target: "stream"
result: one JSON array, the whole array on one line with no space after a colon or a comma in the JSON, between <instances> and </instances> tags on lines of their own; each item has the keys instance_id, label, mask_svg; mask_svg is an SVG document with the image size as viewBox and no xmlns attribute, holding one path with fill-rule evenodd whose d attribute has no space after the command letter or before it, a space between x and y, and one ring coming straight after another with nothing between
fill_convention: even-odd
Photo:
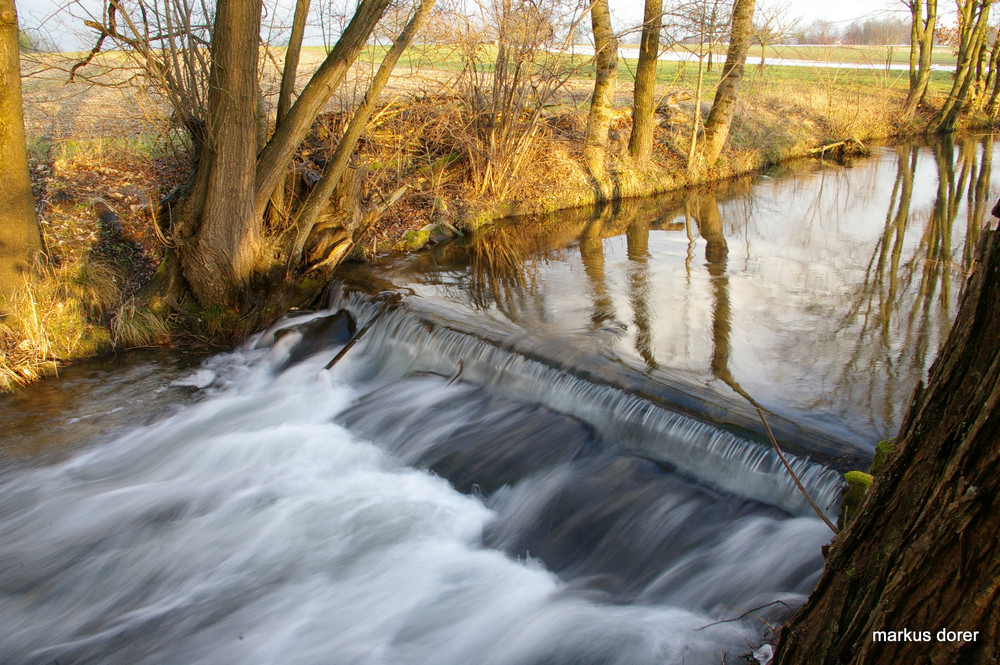
<instances>
[{"instance_id":1,"label":"stream","mask_svg":"<svg viewBox=\"0 0 1000 665\"><path fill-rule=\"evenodd\" d=\"M183 664L606 665L733 663L761 646L806 598L819 577L831 532L806 503L765 437L757 405L813 499L836 521L843 470L868 467L876 442L895 433L916 382L923 379L952 323L976 243L999 191L989 183L995 141L985 138L878 149L849 165L804 161L713 188L512 222L411 255L345 268L323 311L294 313L233 351L202 358L169 351L142 351L75 364L60 377L0 401L0 665Z\"/></svg>"}]
</instances>

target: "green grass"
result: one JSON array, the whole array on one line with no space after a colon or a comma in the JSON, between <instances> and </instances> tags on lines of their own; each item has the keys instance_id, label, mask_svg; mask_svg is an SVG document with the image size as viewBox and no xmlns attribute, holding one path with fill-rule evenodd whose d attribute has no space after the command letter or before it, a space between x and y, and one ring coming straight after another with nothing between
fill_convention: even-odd
<instances>
[{"instance_id":1,"label":"green grass","mask_svg":"<svg viewBox=\"0 0 1000 665\"><path fill-rule=\"evenodd\" d=\"M93 158L99 158L106 154L126 153L135 154L152 159L166 156L173 153L174 149L181 150L185 149L185 136L165 137L152 131L113 137L108 137L73 139L61 139L54 141L53 157L57 159L70 160L82 156ZM43 149L47 154L50 143L46 138L32 139L28 152ZM168 140L177 143L171 149Z\"/></svg>"},{"instance_id":2,"label":"green grass","mask_svg":"<svg viewBox=\"0 0 1000 665\"><path fill-rule=\"evenodd\" d=\"M783 59L813 60L828 63L884 64L888 49L893 63L904 64L908 62L909 52L906 46L767 46L764 69L752 64L747 66L746 80L763 80L769 83L856 88L874 87L905 90L908 86L907 72L903 70L859 69L816 66L786 66L767 64L770 60ZM459 71L465 66L461 53L456 47L436 45L417 45L409 49L400 60L400 68ZM657 68L657 84L693 89L697 86L698 62L659 61ZM574 78L593 78L594 65L588 56L560 55L562 71L572 72ZM717 83L725 54L725 48L717 47L712 72L704 71L704 90L711 92ZM951 84L951 73L946 71L933 71L931 79L931 93L946 93ZM618 60L619 81L629 83L634 80L635 59L626 56ZM934 64L954 64L956 58L949 47L935 47ZM388 48L382 46L368 46L361 58L367 62L379 62ZM488 45L481 48L481 60L485 71L491 71L495 47ZM757 45L751 48L750 56L760 56L761 47ZM638 55L637 46L624 46L633 50ZM674 47L675 51L685 51L680 47ZM323 47L308 47L315 50Z\"/></svg>"}]
</instances>

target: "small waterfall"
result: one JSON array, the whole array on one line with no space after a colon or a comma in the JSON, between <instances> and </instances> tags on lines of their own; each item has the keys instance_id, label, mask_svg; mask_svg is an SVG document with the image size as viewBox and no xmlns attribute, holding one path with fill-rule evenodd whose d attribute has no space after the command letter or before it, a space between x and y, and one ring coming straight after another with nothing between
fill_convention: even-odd
<instances>
[{"instance_id":1,"label":"small waterfall","mask_svg":"<svg viewBox=\"0 0 1000 665\"><path fill-rule=\"evenodd\" d=\"M172 385L199 392L197 398L154 422L130 426L109 440L78 447L62 461L0 468L0 662L33 665L61 663L188 665L234 662L282 665L405 663L409 665L653 665L679 662L709 665L761 642L763 629L750 620L717 623L738 616L759 599L799 604L820 565L819 546L828 535L818 520L779 515L695 486L636 457L556 455L535 473L497 490L489 500L459 493L441 477L407 466L386 437L366 439L336 421L382 389L412 413L443 399L460 408L452 418L460 429L479 419L464 417L480 389L424 375L389 383L387 377L406 368L379 364L383 386L345 379L372 371L374 354L352 352L332 373L321 370L331 351L307 353L290 365L287 357L305 349L294 328L320 316L286 321L278 341L211 358L186 377L166 376L156 391ZM488 427L516 436L526 407L479 404L496 418ZM582 553L558 566L566 578L541 565L534 548ZM625 571L611 603L589 570ZM579 529L595 542L592 556L545 522ZM627 501L599 487L623 476L642 488ZM632 580L630 557L644 551L642 573ZM578 423L560 431L587 438L591 428ZM128 382L117 388L120 400L138 398ZM443 433L424 429L408 433L431 440ZM540 417L562 422L569 417L540 411ZM474 433L484 446L502 444ZM596 522L584 513L594 510L604 515ZM691 575L692 560L706 561Z\"/></svg>"},{"instance_id":2,"label":"small waterfall","mask_svg":"<svg viewBox=\"0 0 1000 665\"><path fill-rule=\"evenodd\" d=\"M592 424L607 444L625 452L646 457L671 466L690 477L711 484L730 493L781 508L795 516L814 514L773 450L734 433L662 407L643 398L602 383L586 379L509 350L478 335L455 329L439 310L430 315L416 308L411 297L404 306L381 315L363 342L366 369L380 381L389 382L414 373L425 372L453 376L462 362L461 378L486 389L490 394L509 400L538 404ZM842 482L838 473L808 460L786 454L793 469L814 500L835 519ZM377 315L377 305L357 293L335 292L332 306L352 310L359 321L368 321ZM502 328L490 332L503 335Z\"/></svg>"}]
</instances>

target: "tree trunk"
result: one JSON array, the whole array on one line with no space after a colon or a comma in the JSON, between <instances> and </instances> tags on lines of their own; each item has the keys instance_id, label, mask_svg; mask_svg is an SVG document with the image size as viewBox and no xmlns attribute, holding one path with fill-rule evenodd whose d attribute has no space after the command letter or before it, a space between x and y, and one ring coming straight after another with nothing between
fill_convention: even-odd
<instances>
[{"instance_id":1,"label":"tree trunk","mask_svg":"<svg viewBox=\"0 0 1000 665\"><path fill-rule=\"evenodd\" d=\"M1000 232L986 233L977 262L965 289L955 323L930 373L926 390L918 384L887 467L878 474L852 523L832 541L823 575L809 600L782 631L776 661L783 664L868 663L996 663L1000 630L1000 555L996 547L1000 516L995 504L1000 491L1000 304ZM959 639L937 633L941 629L970 632Z\"/></svg>"},{"instance_id":2,"label":"tree trunk","mask_svg":"<svg viewBox=\"0 0 1000 665\"><path fill-rule=\"evenodd\" d=\"M904 115L911 116L919 104L923 102L929 81L931 72L934 36L936 28L937 6L937 0L912 0L910 4L911 20L910 83L908 96L904 105Z\"/></svg>"},{"instance_id":3,"label":"tree trunk","mask_svg":"<svg viewBox=\"0 0 1000 665\"><path fill-rule=\"evenodd\" d=\"M318 114L339 85L351 65L356 60L386 8L390 0L364 0L359 7L334 47L312 77L275 130L258 159L254 199L254 209L256 217L261 218L269 199L291 161L298 147L307 135Z\"/></svg>"},{"instance_id":4,"label":"tree trunk","mask_svg":"<svg viewBox=\"0 0 1000 665\"><path fill-rule=\"evenodd\" d=\"M436 0L422 0L415 12L387 53L372 80L361 104L355 111L333 155L327 163L320 178L299 211L296 221L290 232L292 250L285 250L293 262L298 261L324 204L329 200L347 168L357 142L367 125L378 99L398 60L426 21Z\"/></svg>"},{"instance_id":5,"label":"tree trunk","mask_svg":"<svg viewBox=\"0 0 1000 665\"><path fill-rule=\"evenodd\" d=\"M286 51L276 113L276 125L281 123L290 108L296 80L298 63L303 39L306 20L311 2L307 0L297 0L294 14L292 31Z\"/></svg>"},{"instance_id":6,"label":"tree trunk","mask_svg":"<svg viewBox=\"0 0 1000 665\"><path fill-rule=\"evenodd\" d=\"M0 183L0 296L0 300L10 296L24 286L24 277L43 247L36 215L28 170L22 106L17 14L13 0L0 0Z\"/></svg>"},{"instance_id":7,"label":"tree trunk","mask_svg":"<svg viewBox=\"0 0 1000 665\"><path fill-rule=\"evenodd\" d=\"M662 20L662 0L645 0L644 19L641 37L635 80L633 100L632 127L629 144L629 149L632 156L641 162L647 160L651 153L654 138L655 120L655 92L657 61Z\"/></svg>"},{"instance_id":8,"label":"tree trunk","mask_svg":"<svg viewBox=\"0 0 1000 665\"><path fill-rule=\"evenodd\" d=\"M710 167L717 161L728 136L744 71L746 58L753 32L752 19L754 11L755 0L736 0L733 8L730 41L726 60L711 111L705 123L704 136L701 151L701 164Z\"/></svg>"},{"instance_id":9,"label":"tree trunk","mask_svg":"<svg viewBox=\"0 0 1000 665\"><path fill-rule=\"evenodd\" d=\"M985 110L988 117L992 120L996 120L1000 106L1000 39L997 39L992 50L990 62L990 75L987 82L987 87L991 89L990 94Z\"/></svg>"},{"instance_id":10,"label":"tree trunk","mask_svg":"<svg viewBox=\"0 0 1000 665\"><path fill-rule=\"evenodd\" d=\"M612 30L608 0L596 0L591 7L591 12L595 50L595 83L586 127L584 153L587 167L603 200L610 197L610 189L606 182L604 165L617 75L617 61L618 43Z\"/></svg>"},{"instance_id":11,"label":"tree trunk","mask_svg":"<svg viewBox=\"0 0 1000 665\"><path fill-rule=\"evenodd\" d=\"M208 108L208 141L197 168L205 174L206 189L197 228L192 238L178 244L186 279L202 305L227 304L234 302L253 272L261 239L259 222L253 208L255 161L257 150L256 130L258 41L261 10L260 0L220 0L217 6L211 46L212 60L209 77Z\"/></svg>"}]
</instances>

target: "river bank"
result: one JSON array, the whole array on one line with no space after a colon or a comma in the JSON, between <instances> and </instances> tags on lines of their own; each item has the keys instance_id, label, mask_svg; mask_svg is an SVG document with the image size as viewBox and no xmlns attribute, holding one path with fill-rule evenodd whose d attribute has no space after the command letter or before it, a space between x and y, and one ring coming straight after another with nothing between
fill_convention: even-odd
<instances>
[{"instance_id":1,"label":"river bank","mask_svg":"<svg viewBox=\"0 0 1000 665\"><path fill-rule=\"evenodd\" d=\"M41 83L26 88L26 117L33 143L32 170L43 232L52 262L32 293L0 329L0 391L57 372L59 364L117 349L176 343L178 339L224 345L243 337L238 324L221 312L204 312L195 317L157 316L137 302L136 294L163 258L167 242L157 219L157 202L184 181L191 160L169 128L144 132L141 121L120 120L117 133L111 116L154 115L141 103L108 103L104 97L78 96L73 110L52 97L52 87ZM367 167L356 185L369 201L404 186L409 192L359 237L351 258L367 262L388 252L412 252L428 244L473 231L499 219L595 204L599 196L583 166L582 139L586 118L587 80L567 82L561 103L546 113L513 168L491 187L484 187L451 130L456 100L445 94L427 95L427 80L415 88L407 76L370 130L357 159ZM794 159L817 156L817 149L846 140L856 147L875 141L905 141L921 136L931 113L943 99L931 95L929 106L908 119L899 116L904 90L884 72L867 73L863 80L834 73L804 81L767 75L770 70L748 70L729 142L719 162L710 168L688 170L687 161L695 105L683 87L663 87L656 141L650 161L639 165L627 154L631 91L627 84L618 87L606 165L615 199L641 197L722 181ZM304 171L315 170L323 157L323 132L336 132L347 113L332 110L298 161ZM967 119L965 131L985 124L974 116Z\"/></svg>"}]
</instances>

